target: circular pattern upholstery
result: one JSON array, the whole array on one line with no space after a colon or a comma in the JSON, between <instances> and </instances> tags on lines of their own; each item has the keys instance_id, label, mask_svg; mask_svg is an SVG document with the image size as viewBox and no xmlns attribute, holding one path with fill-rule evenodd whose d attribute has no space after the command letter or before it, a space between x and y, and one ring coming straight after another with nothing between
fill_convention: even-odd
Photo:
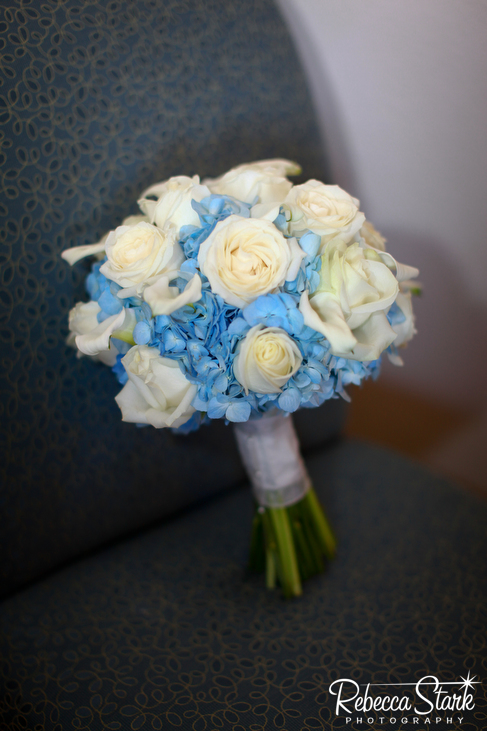
<instances>
[{"instance_id":1,"label":"circular pattern upholstery","mask_svg":"<svg viewBox=\"0 0 487 731\"><path fill-rule=\"evenodd\" d=\"M94 242L136 210L136 198L147 185L175 174L217 175L237 163L276 156L299 160L307 177L323 177L320 144L305 83L284 24L270 0L42 0L6 0L0 6L0 122L1 215L0 354L0 479L5 486L0 496L1 588L3 594L77 553L177 508L209 490L219 489L243 478L229 432L223 439L221 429L202 439L223 447L220 460L208 457L208 447L181 447L172 436L123 424L114 397L120 387L108 369L85 358L78 360L66 343L68 310L84 296L83 283L88 264L82 262L72 269L59 257L63 248Z\"/></svg>"},{"instance_id":2,"label":"circular pattern upholstery","mask_svg":"<svg viewBox=\"0 0 487 731\"><path fill-rule=\"evenodd\" d=\"M430 673L446 684L471 674L484 683L474 687L475 710L430 714L431 725L415 724L413 709L400 715L409 719L407 728L476 731L487 728L486 582L487 568L486 505L392 453L359 444L341 443L321 452L308 461L308 469L338 535L338 554L326 573L307 582L303 598L286 602L263 586L263 576L248 578L244 573L251 516L251 498L247 489L235 491L141 535L80 562L4 602L0 610L0 719L10 731L24 728L47 731L76 729L170 729L238 731L391 728L389 717L396 718L395 728L403 728L395 713L354 713L347 725L345 714L335 715L335 698L329 694L329 684L338 678L350 678L359 683L413 683Z\"/></svg>"}]
</instances>

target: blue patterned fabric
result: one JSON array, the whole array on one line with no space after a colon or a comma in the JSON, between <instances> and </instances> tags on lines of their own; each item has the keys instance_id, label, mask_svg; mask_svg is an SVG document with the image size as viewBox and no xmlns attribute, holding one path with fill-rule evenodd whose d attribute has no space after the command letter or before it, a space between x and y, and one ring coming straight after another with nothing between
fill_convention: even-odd
<instances>
[{"instance_id":1,"label":"blue patterned fabric","mask_svg":"<svg viewBox=\"0 0 487 731\"><path fill-rule=\"evenodd\" d=\"M0 593L4 594L72 556L180 508L199 497L237 483L243 476L230 432L217 427L184 442L169 434L122 424L114 399L119 387L109 370L86 359L79 360L65 344L68 310L82 297L87 262L71 268L58 256L66 247L93 242L135 210L137 196L147 185L176 174L216 175L243 161L282 156L300 161L306 178L325 178L319 139L304 80L285 26L270 0L204 0L143 2L139 0L46 0L42 3L8 0L0 6L0 38L3 56L0 96L2 196L1 310L0 529Z\"/></svg>"},{"instance_id":2,"label":"blue patterned fabric","mask_svg":"<svg viewBox=\"0 0 487 731\"><path fill-rule=\"evenodd\" d=\"M486 727L485 611L487 598L487 505L395 455L363 444L338 443L308 460L309 471L337 532L339 551L326 573L306 582L304 598L284 602L277 592L265 591L263 577L244 576L252 505L248 488L234 491L140 535L83 560L7 600L0 607L0 728L63 731L70 729L164 729L244 731L336 729L395 728L483 731ZM413 724L414 711L400 714L409 724L399 724L397 713L356 713L347 725L343 714L337 718L329 684L338 678L352 678L359 684L413 682L430 673L446 684L467 676L469 671L484 683L475 686L474 711L430 714L431 725Z\"/></svg>"}]
</instances>

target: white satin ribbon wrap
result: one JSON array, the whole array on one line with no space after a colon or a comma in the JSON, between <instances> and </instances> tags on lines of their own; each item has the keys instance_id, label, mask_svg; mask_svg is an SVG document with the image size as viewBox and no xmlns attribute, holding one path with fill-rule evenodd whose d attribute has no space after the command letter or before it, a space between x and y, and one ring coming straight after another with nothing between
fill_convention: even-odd
<instances>
[{"instance_id":1,"label":"white satin ribbon wrap","mask_svg":"<svg viewBox=\"0 0 487 731\"><path fill-rule=\"evenodd\" d=\"M299 444L291 417L277 415L273 416L265 416L260 419L233 424L240 453L252 485L254 494L259 505L265 507L286 507L302 499L310 487L310 480L300 453Z\"/></svg>"}]
</instances>

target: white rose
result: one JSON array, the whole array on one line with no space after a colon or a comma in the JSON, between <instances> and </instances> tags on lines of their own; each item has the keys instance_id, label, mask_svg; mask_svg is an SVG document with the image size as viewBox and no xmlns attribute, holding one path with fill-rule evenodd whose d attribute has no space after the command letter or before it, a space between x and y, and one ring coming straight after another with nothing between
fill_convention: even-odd
<instances>
[{"instance_id":1,"label":"white rose","mask_svg":"<svg viewBox=\"0 0 487 731\"><path fill-rule=\"evenodd\" d=\"M91 301L87 303L77 303L69 314L69 335L67 339L67 344L78 349L78 357L84 354L98 359L107 365L113 366L119 351L111 342L111 336L133 343L131 337L136 321L133 310L123 309L119 313L109 317L99 323L97 317L101 309L97 301Z\"/></svg>"},{"instance_id":2,"label":"white rose","mask_svg":"<svg viewBox=\"0 0 487 731\"><path fill-rule=\"evenodd\" d=\"M287 281L293 281L296 277L302 260L305 255L294 238L286 239L270 221L244 218L232 215L218 223L210 235L202 244L199 251L198 260L201 270L209 280L213 292L217 293L228 303L239 307L243 307L261 295L275 291Z\"/></svg>"},{"instance_id":3,"label":"white rose","mask_svg":"<svg viewBox=\"0 0 487 731\"><path fill-rule=\"evenodd\" d=\"M289 223L290 234L308 229L321 236L323 245L334 238L339 238L346 243L350 241L354 235L361 227L365 220L364 214L359 211L359 201L351 196L337 185L327 185L315 180L309 180L305 184L294 186L290 191L284 202L284 207L290 210L291 216Z\"/></svg>"},{"instance_id":4,"label":"white rose","mask_svg":"<svg viewBox=\"0 0 487 731\"><path fill-rule=\"evenodd\" d=\"M122 412L122 420L126 422L145 424L150 424L156 428L169 427L177 428L190 419L195 410L190 404L196 394L197 387L189 382L182 373L176 361L160 356L158 348L142 345L131 348L122 360L129 379L120 393L115 398Z\"/></svg>"},{"instance_id":5,"label":"white rose","mask_svg":"<svg viewBox=\"0 0 487 731\"><path fill-rule=\"evenodd\" d=\"M416 268L399 262L386 251L385 245L387 241L375 228L370 222L366 221L354 237L354 241L360 244L361 248L367 250L367 258L371 260L381 261L393 272L398 282L405 282L418 276L420 271Z\"/></svg>"},{"instance_id":6,"label":"white rose","mask_svg":"<svg viewBox=\"0 0 487 731\"><path fill-rule=\"evenodd\" d=\"M185 258L182 250L176 239L176 228L168 225L164 230L143 221L133 226L121 226L109 233L106 243L106 253L108 260L101 266L100 270L107 278L116 282L124 288L135 288L138 294L143 287L157 276L170 273L176 276L177 271Z\"/></svg>"},{"instance_id":7,"label":"white rose","mask_svg":"<svg viewBox=\"0 0 487 731\"><path fill-rule=\"evenodd\" d=\"M296 373L302 362L302 356L296 343L285 331L276 327L265 327L261 323L251 328L241 343L233 365L235 377L244 388L247 394L250 390L260 394L279 393L288 380Z\"/></svg>"},{"instance_id":8,"label":"white rose","mask_svg":"<svg viewBox=\"0 0 487 731\"><path fill-rule=\"evenodd\" d=\"M195 175L193 178L182 176L173 177L166 181L152 186L145 191L138 202L142 211L147 214L151 223L155 223L160 228L164 227L167 223L171 223L175 226L178 233L181 227L185 225L201 226L198 215L191 205L191 200L200 201L211 194L207 186L200 184L199 176ZM158 200L150 200L154 195Z\"/></svg>"},{"instance_id":9,"label":"white rose","mask_svg":"<svg viewBox=\"0 0 487 731\"><path fill-rule=\"evenodd\" d=\"M285 176L299 174L302 170L296 163L283 159L272 159L239 165L216 179L207 179L203 181L208 187L212 193L231 196L246 203L253 203L257 197L259 203L265 204L283 201L292 186Z\"/></svg>"},{"instance_id":10,"label":"white rose","mask_svg":"<svg viewBox=\"0 0 487 731\"><path fill-rule=\"evenodd\" d=\"M99 259L103 259L105 254L105 249L106 243L109 233L106 233L99 242L94 244L77 246L65 250L61 253L61 257L67 261L70 265L74 265L78 261L88 256L95 256ZM127 226L131 226L143 221L147 221L146 216L138 215L133 215L124 219L122 225Z\"/></svg>"},{"instance_id":11,"label":"white rose","mask_svg":"<svg viewBox=\"0 0 487 731\"><path fill-rule=\"evenodd\" d=\"M374 360L396 339L396 334L389 324L386 315L389 308L396 299L399 289L397 279L382 261L377 261L375 252L371 252L373 259L368 259L368 250L363 250L357 242L349 246L338 240L334 240L327 244L323 255L319 286L309 300L306 292L302 294L300 305L305 324L321 333L329 340L333 354L347 358L364 361Z\"/></svg>"}]
</instances>

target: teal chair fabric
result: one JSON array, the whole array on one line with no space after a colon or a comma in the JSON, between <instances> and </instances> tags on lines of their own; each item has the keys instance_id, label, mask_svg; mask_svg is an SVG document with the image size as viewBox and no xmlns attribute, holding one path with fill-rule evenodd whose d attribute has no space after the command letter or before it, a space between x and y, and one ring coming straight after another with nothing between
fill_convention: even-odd
<instances>
[{"instance_id":1,"label":"teal chair fabric","mask_svg":"<svg viewBox=\"0 0 487 731\"><path fill-rule=\"evenodd\" d=\"M3 56L0 96L2 195L1 313L0 526L0 595L11 591L74 556L176 510L201 497L238 483L244 478L230 431L219 424L185 440L170 434L123 424L113 396L121 389L110 370L87 359L78 360L65 344L68 310L85 295L83 285L88 265L82 262L71 269L59 256L64 248L96 241L135 210L137 197L147 185L175 174L217 175L237 163L284 155L301 163L306 177L326 177L319 139L303 75L282 20L270 0L156 0L46 0L42 3L8 0L0 6L0 40ZM342 423L341 405L335 404L321 411L309 438L314 443Z\"/></svg>"},{"instance_id":2,"label":"teal chair fabric","mask_svg":"<svg viewBox=\"0 0 487 731\"><path fill-rule=\"evenodd\" d=\"M120 729L162 729L244 731L339 729L436 729L440 731L481 731L486 728L487 686L485 615L487 603L487 505L390 452L348 441L317 450L308 460L308 468L321 499L326 504L338 537L338 554L326 573L306 582L304 597L287 602L264 588L263 577L246 577L244 570L248 546L251 500L248 488L231 491L135 537L82 560L2 603L0 617L0 728L50 731ZM446 711L427 714L428 722L411 709L402 713L356 712L335 714L336 697L329 692L330 683L343 677L361 684L389 683L395 687L371 687L370 696L412 693L397 683L412 683L429 674L437 677L447 691L469 673L484 682L474 686L474 708L461 713Z\"/></svg>"}]
</instances>

